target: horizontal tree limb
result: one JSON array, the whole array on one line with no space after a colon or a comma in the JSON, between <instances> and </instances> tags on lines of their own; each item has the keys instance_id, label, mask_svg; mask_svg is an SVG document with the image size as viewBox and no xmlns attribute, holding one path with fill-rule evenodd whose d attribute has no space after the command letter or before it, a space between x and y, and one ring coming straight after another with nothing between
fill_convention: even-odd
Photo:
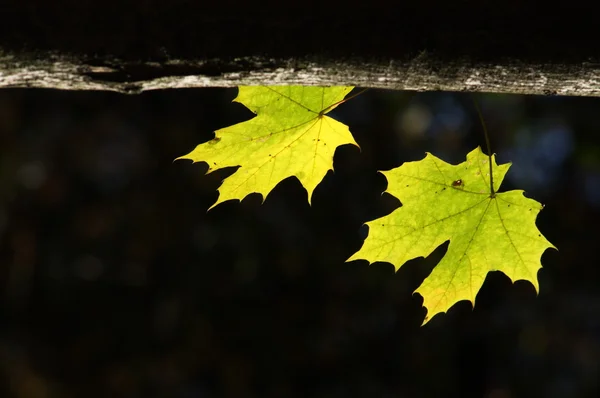
<instances>
[{"instance_id":1,"label":"horizontal tree limb","mask_svg":"<svg viewBox=\"0 0 600 398\"><path fill-rule=\"evenodd\" d=\"M276 0L239 1L139 0L5 0L0 6L0 87L39 87L69 90L104 90L133 93L159 89L193 87L228 87L240 85L351 85L376 88L425 91L438 90L548 95L600 96L600 41L597 37L597 16L593 3L585 6L573 1L544 5L516 0L493 2L470 0L456 2L444 0L410 1L371 0L363 2L305 0L283 4Z\"/></svg>"},{"instance_id":2,"label":"horizontal tree limb","mask_svg":"<svg viewBox=\"0 0 600 398\"><path fill-rule=\"evenodd\" d=\"M240 85L314 85L318 86L343 85L385 89L425 91L459 91L522 94L582 96L600 96L600 64L585 62L577 64L536 64L513 60L500 63L474 62L466 58L454 60L443 60L424 52L406 61L390 60L371 61L358 59L324 60L305 58L278 59L255 57L242 57L227 61L217 59L207 60L169 60L161 62L137 62L114 59L96 59L91 62L81 57L46 53L0 53L0 86L5 88L30 87L70 90L100 90L134 94L150 90L199 87L232 87Z\"/></svg>"}]
</instances>

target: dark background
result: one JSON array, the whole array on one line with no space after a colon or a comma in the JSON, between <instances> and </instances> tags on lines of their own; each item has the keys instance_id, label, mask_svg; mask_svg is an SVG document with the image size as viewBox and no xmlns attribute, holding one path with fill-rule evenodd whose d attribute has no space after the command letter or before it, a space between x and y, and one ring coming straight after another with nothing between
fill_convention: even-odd
<instances>
[{"instance_id":1,"label":"dark background","mask_svg":"<svg viewBox=\"0 0 600 398\"><path fill-rule=\"evenodd\" d=\"M363 151L347 145L336 150L334 168L315 191L309 208L306 192L295 179L284 180L262 203L258 195L224 203L207 212L218 196L217 189L227 170L205 175L206 164L172 160L212 137L212 131L252 117L241 104L231 103L237 89L201 89L152 92L133 97L108 93L13 90L0 90L0 396L5 397L484 397L597 397L600 391L600 278L597 261L600 182L599 100L581 98L478 95L498 162L514 162L501 190L520 189L546 206L536 222L542 232L559 250L543 254L539 296L528 282L511 283L501 272L490 273L473 309L464 301L420 327L426 312L414 291L444 253L445 244L428 258L410 261L396 273L389 263L343 262L360 247L367 232L362 223L391 212L400 202L382 193L387 180L377 172L423 158L426 150L451 163L461 162L469 151L485 142L470 94L401 92L370 90L337 108L332 115L349 126Z\"/></svg>"}]
</instances>

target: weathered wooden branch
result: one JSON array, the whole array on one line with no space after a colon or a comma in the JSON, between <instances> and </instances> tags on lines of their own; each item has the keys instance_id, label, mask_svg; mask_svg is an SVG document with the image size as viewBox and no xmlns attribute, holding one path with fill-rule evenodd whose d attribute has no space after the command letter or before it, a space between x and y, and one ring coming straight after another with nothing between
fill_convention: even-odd
<instances>
[{"instance_id":1,"label":"weathered wooden branch","mask_svg":"<svg viewBox=\"0 0 600 398\"><path fill-rule=\"evenodd\" d=\"M244 3L226 0L212 2L176 0L145 0L88 2L81 0L10 0L15 4L0 6L0 87L38 87L68 90L106 90L124 93L138 93L149 90L194 87L228 87L240 85L351 85L376 88L425 91L434 90L581 96L600 96L600 41L597 37L597 24L590 10L573 9L576 13L568 14L562 9L542 9L519 1L487 2L476 1L452 2L432 0L425 2L395 2L372 0L358 7L342 0L319 1L305 0L287 14L276 0Z\"/></svg>"},{"instance_id":2,"label":"weathered wooden branch","mask_svg":"<svg viewBox=\"0 0 600 398\"><path fill-rule=\"evenodd\" d=\"M423 53L408 61L367 62L354 60L341 61L313 61L298 59L267 59L256 57L241 58L226 62L215 60L171 60L164 62L130 62L114 60L101 66L90 64L79 58L71 56L50 55L22 57L18 55L4 54L0 56L0 87L37 87L67 90L105 90L126 93L138 93L149 90L200 87L230 87L240 85L350 85L375 88L426 91L437 90L552 95L600 96L600 65L588 63L576 65L551 65L520 63L513 61L500 64L471 62L467 59L443 62Z\"/></svg>"}]
</instances>

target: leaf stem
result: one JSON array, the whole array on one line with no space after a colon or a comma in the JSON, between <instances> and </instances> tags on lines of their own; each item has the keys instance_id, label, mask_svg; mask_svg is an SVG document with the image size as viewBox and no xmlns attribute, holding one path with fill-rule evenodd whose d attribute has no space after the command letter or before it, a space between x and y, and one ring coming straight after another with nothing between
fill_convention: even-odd
<instances>
[{"instance_id":1,"label":"leaf stem","mask_svg":"<svg viewBox=\"0 0 600 398\"><path fill-rule=\"evenodd\" d=\"M489 160L490 189L491 197L495 196L493 181L492 161L492 157L491 146L489 136L483 116L479 106L474 95L472 99L482 125L486 143Z\"/></svg>"},{"instance_id":2,"label":"leaf stem","mask_svg":"<svg viewBox=\"0 0 600 398\"><path fill-rule=\"evenodd\" d=\"M356 93L333 104L332 104L326 108L321 111L320 114L323 115L335 107L356 97L362 94L366 91L370 89L368 88L364 88Z\"/></svg>"}]
</instances>

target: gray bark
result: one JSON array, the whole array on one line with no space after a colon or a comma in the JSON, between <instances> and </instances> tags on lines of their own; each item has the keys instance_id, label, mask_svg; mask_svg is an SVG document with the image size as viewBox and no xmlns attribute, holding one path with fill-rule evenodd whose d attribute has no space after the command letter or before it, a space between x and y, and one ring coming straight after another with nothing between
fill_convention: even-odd
<instances>
[{"instance_id":1,"label":"gray bark","mask_svg":"<svg viewBox=\"0 0 600 398\"><path fill-rule=\"evenodd\" d=\"M584 7L573 2L541 7L536 3L511 0L492 2L469 0L459 2L442 0L412 1L371 0L363 2L304 0L287 4L274 0L246 2L235 0L200 1L178 0L26 0L5 0L0 7L0 87L38 87L68 90L104 90L133 93L159 89L193 87L227 87L241 85L345 85L402 90L434 90L582 96L598 96L600 92L600 46L597 18L593 2Z\"/></svg>"},{"instance_id":2,"label":"gray bark","mask_svg":"<svg viewBox=\"0 0 600 398\"><path fill-rule=\"evenodd\" d=\"M215 60L168 60L161 62L136 62L114 59L91 63L81 57L47 53L0 53L0 88L46 88L66 90L101 90L132 94L150 90L201 87L231 87L241 85L315 85L319 86L344 85L385 89L425 91L460 91L523 94L583 96L600 96L600 64L585 62L577 64L536 64L513 60L500 63L471 62L468 58L442 61L424 51L406 62L393 59L374 61L352 59L333 61L329 60L289 59L269 59L257 57L242 57L226 62Z\"/></svg>"}]
</instances>

